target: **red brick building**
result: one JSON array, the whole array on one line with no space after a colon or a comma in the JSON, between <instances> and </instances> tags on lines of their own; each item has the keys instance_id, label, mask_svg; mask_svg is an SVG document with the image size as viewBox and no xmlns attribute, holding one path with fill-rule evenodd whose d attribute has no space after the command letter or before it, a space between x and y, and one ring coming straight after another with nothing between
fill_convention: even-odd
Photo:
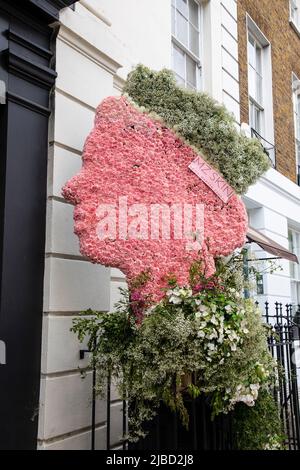
<instances>
[{"instance_id":1,"label":"red brick building","mask_svg":"<svg viewBox=\"0 0 300 470\"><path fill-rule=\"evenodd\" d=\"M252 115L252 127L258 127L258 132L267 140L271 139L270 131L263 115L267 112L269 120L272 113L266 108L272 105L266 96L266 88L272 85L273 97L274 142L276 149L276 169L292 181L297 183L297 166L300 162L297 158L295 140L295 112L293 100L292 81L300 77L300 13L296 0L238 0L238 17L240 80L241 122L249 122L250 116L250 108L254 109ZM251 60L249 52L251 49L256 56L256 60ZM250 74L252 74L254 85L252 89L251 81ZM254 113L261 122L255 122ZM254 73L258 74L255 81ZM256 93L253 89L256 85ZM266 68L271 68L271 72Z\"/></svg>"}]
</instances>

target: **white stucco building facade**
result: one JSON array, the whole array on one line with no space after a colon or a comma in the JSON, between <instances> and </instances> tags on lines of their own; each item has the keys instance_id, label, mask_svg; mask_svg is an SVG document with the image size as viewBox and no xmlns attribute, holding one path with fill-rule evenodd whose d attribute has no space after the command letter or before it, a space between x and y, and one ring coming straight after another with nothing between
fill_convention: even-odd
<instances>
[{"instance_id":1,"label":"white stucco building facade","mask_svg":"<svg viewBox=\"0 0 300 470\"><path fill-rule=\"evenodd\" d=\"M122 272L92 264L80 255L77 238L73 233L73 207L61 198L61 189L65 182L81 168L81 154L85 140L92 127L96 108L102 99L110 95L119 95L128 72L139 62L157 70L174 67L174 46L180 49L176 32L172 31L172 0L86 0L77 3L74 10L67 8L62 12L57 37L56 69L58 74L53 100L53 113L49 148L46 258L43 333L42 369L39 428L39 449L89 449L91 428L91 372L83 378L81 370L87 365L87 359L79 360L80 346L74 334L70 332L73 318L81 311L89 308L110 311L119 295L118 288L126 284ZM199 3L199 47L196 53L189 54L189 45L182 49L187 74L188 56L196 68L197 86L225 104L240 125L237 8L236 0L208 0ZM251 225L288 248L288 227L300 229L300 188L272 168L244 197L249 212ZM283 270L275 274L265 276L262 300L291 302L290 267L288 261L280 261ZM113 394L111 439L112 445L117 447L121 436L121 404ZM105 449L106 418L104 402L97 405L96 449Z\"/></svg>"}]
</instances>

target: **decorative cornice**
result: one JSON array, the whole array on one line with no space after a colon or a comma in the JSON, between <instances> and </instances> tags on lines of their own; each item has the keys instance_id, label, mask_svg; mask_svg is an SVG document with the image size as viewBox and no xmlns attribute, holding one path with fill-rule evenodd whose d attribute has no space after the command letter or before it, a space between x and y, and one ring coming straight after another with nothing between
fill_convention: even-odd
<instances>
[{"instance_id":1,"label":"decorative cornice","mask_svg":"<svg viewBox=\"0 0 300 470\"><path fill-rule=\"evenodd\" d=\"M125 84L126 80L119 76L120 75L116 75L118 74L114 75L113 82L114 88L121 92L122 92Z\"/></svg>"},{"instance_id":2,"label":"decorative cornice","mask_svg":"<svg viewBox=\"0 0 300 470\"><path fill-rule=\"evenodd\" d=\"M76 3L77 0L27 0L28 3L40 10L41 13L48 16L49 20L58 20L59 18L59 14L60 10L64 8L72 5Z\"/></svg>"},{"instance_id":3,"label":"decorative cornice","mask_svg":"<svg viewBox=\"0 0 300 470\"><path fill-rule=\"evenodd\" d=\"M70 29L66 25L61 25L59 31L58 38L91 60L92 60L110 73L115 74L122 65L112 58L107 55L103 52L98 49L86 40Z\"/></svg>"},{"instance_id":4,"label":"decorative cornice","mask_svg":"<svg viewBox=\"0 0 300 470\"><path fill-rule=\"evenodd\" d=\"M108 26L112 26L112 24L110 20L102 13L97 9L93 7L85 0L80 0L80 5L82 6L95 16L97 18Z\"/></svg>"},{"instance_id":5,"label":"decorative cornice","mask_svg":"<svg viewBox=\"0 0 300 470\"><path fill-rule=\"evenodd\" d=\"M48 117L51 113L51 109L38 104L35 102L31 100L26 99L23 97L19 95L9 92L7 94L7 101L15 103L32 111L43 115L44 116Z\"/></svg>"},{"instance_id":6,"label":"decorative cornice","mask_svg":"<svg viewBox=\"0 0 300 470\"><path fill-rule=\"evenodd\" d=\"M33 41L32 39L30 40L25 36L11 29L10 28L7 32L7 36L9 40L15 43L20 45L26 49L30 50L39 56L45 58L49 60L53 57L53 52L49 49L43 47L39 44Z\"/></svg>"},{"instance_id":7,"label":"decorative cornice","mask_svg":"<svg viewBox=\"0 0 300 470\"><path fill-rule=\"evenodd\" d=\"M57 73L48 67L37 64L15 53L13 53L9 50L6 50L5 53L7 55L8 69L13 74L22 78L26 80L37 84L47 89L51 89L55 82L57 75Z\"/></svg>"}]
</instances>

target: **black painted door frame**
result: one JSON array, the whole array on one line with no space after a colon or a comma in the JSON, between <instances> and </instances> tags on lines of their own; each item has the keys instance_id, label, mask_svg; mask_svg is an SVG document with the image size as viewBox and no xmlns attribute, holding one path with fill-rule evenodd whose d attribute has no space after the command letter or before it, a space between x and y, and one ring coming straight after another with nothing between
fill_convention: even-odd
<instances>
[{"instance_id":1,"label":"black painted door frame","mask_svg":"<svg viewBox=\"0 0 300 470\"><path fill-rule=\"evenodd\" d=\"M38 0L8 1L0 0L0 89L6 88L6 104L0 105L0 324L0 389L0 450L36 449L37 440L38 413L39 401L44 267L48 146L49 102L50 93L55 83L56 74L53 68L53 52L51 48L53 31L49 25L58 19L60 9L76 2L61 0ZM6 361L3 356L4 345L6 350Z\"/></svg>"}]
</instances>

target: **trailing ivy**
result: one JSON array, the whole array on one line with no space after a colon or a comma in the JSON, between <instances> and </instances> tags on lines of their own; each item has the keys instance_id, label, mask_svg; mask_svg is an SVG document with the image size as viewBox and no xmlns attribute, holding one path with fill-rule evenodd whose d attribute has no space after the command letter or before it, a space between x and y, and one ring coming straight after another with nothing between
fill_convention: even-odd
<instances>
[{"instance_id":1,"label":"trailing ivy","mask_svg":"<svg viewBox=\"0 0 300 470\"><path fill-rule=\"evenodd\" d=\"M269 160L258 140L248 138L237 130L233 116L227 111L225 107L219 104L207 94L187 90L177 85L173 73L165 69L159 72L153 71L142 65L138 65L134 71L129 74L124 90L137 105L161 118L167 126L172 128L177 134L183 138L206 158L208 162L218 170L237 193L241 194L245 193L250 185L254 184L257 180L269 167Z\"/></svg>"}]
</instances>

